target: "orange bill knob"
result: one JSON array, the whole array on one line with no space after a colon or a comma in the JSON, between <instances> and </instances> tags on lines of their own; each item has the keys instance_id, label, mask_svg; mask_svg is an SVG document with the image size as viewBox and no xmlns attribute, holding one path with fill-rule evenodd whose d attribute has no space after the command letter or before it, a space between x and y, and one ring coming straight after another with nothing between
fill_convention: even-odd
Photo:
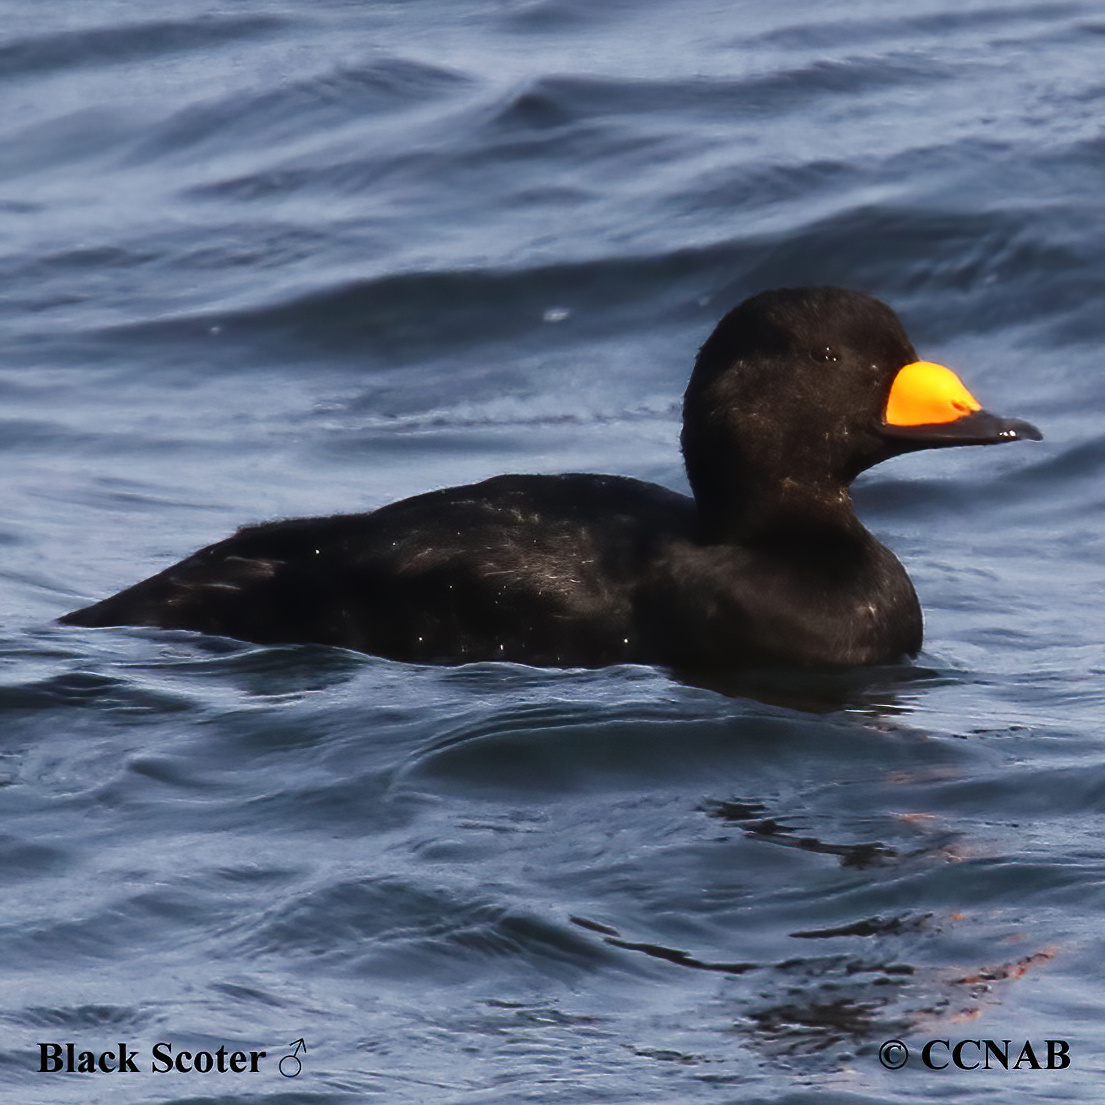
<instances>
[{"instance_id":1,"label":"orange bill knob","mask_svg":"<svg viewBox=\"0 0 1105 1105\"><path fill-rule=\"evenodd\" d=\"M906 365L897 374L893 382L887 402L884 418L886 424L896 426L930 425L954 421L982 408L953 371L940 364L924 361L917 361Z\"/></svg>"},{"instance_id":2,"label":"orange bill knob","mask_svg":"<svg viewBox=\"0 0 1105 1105\"><path fill-rule=\"evenodd\" d=\"M898 440L900 450L962 445L982 445L1018 440L1040 440L1042 436L1037 428L1023 420L1002 418L984 410L952 370L933 362L917 361L906 365L898 371L892 383L879 430L883 436Z\"/></svg>"}]
</instances>

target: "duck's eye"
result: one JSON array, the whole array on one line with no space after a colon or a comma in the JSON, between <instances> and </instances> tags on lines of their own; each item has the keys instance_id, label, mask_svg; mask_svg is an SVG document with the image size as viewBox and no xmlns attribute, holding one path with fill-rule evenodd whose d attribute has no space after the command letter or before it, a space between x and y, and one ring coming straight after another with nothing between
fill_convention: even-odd
<instances>
[{"instance_id":1,"label":"duck's eye","mask_svg":"<svg viewBox=\"0 0 1105 1105\"><path fill-rule=\"evenodd\" d=\"M836 363L839 359L839 355L832 347L826 346L811 351L812 358L816 361L824 363Z\"/></svg>"}]
</instances>

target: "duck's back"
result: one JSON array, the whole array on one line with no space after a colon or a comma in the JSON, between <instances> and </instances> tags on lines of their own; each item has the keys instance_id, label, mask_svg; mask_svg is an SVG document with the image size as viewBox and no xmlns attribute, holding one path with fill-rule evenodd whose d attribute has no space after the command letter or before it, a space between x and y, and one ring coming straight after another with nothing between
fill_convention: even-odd
<instances>
[{"instance_id":1,"label":"duck's back","mask_svg":"<svg viewBox=\"0 0 1105 1105\"><path fill-rule=\"evenodd\" d=\"M262 643L311 642L342 646L402 660L510 660L543 665L598 666L633 659L642 646L637 620L638 592L648 581L662 549L693 542L696 516L693 500L657 486L622 477L574 474L554 476L502 476L477 484L426 493L367 513L275 522L248 527L115 596L66 616L62 621L81 626L137 625L187 629Z\"/></svg>"}]
</instances>

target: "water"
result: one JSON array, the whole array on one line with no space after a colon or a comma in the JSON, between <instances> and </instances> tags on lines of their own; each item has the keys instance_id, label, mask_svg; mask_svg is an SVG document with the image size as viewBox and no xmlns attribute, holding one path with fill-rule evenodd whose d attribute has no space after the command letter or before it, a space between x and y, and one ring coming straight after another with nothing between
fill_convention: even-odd
<instances>
[{"instance_id":1,"label":"water","mask_svg":"<svg viewBox=\"0 0 1105 1105\"><path fill-rule=\"evenodd\" d=\"M0 1077L19 1102L759 1103L1098 1100L1105 1059L1099 937L1105 877L1102 624L1105 244L1100 5L1077 3L789 3L541 0L393 3L168 0L149 9L105 0L6 3L0 23L0 448L0 808ZM606 470L683 488L677 406L695 349L725 309L762 287L826 281L871 291L899 309L922 355L952 364L990 408L1039 423L1045 443L904 457L870 472L856 492L864 521L906 561L927 612L926 650L915 664L820 682L696 687L649 668L549 672L512 666L414 667L323 648L264 648L170 632L60 629L55 616L145 576L251 520L369 508L417 491L512 471ZM1069 1068L928 1070L919 1051L931 1039L1032 1041L1044 1065L1048 1038L1068 1041ZM39 1073L39 1042L139 1051L138 1074ZM150 1050L160 1041L180 1052L266 1050L258 1073L153 1073ZM878 1047L897 1038L912 1050L904 1070L883 1069ZM276 1069L300 1038L298 1078Z\"/></svg>"}]
</instances>

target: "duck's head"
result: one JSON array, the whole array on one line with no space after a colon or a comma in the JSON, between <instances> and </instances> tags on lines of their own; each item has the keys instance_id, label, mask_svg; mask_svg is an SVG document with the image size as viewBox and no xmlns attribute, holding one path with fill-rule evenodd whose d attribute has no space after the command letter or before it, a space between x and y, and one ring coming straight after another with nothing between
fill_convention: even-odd
<instances>
[{"instance_id":1,"label":"duck's head","mask_svg":"<svg viewBox=\"0 0 1105 1105\"><path fill-rule=\"evenodd\" d=\"M847 505L847 486L860 472L894 455L926 448L990 444L1042 437L1028 422L1002 418L985 411L950 368L920 360L895 312L869 295L833 287L770 290L750 298L725 315L701 349L685 396L682 444L690 481L704 518L715 517L713 529L742 530L775 511L814 517Z\"/></svg>"}]
</instances>

